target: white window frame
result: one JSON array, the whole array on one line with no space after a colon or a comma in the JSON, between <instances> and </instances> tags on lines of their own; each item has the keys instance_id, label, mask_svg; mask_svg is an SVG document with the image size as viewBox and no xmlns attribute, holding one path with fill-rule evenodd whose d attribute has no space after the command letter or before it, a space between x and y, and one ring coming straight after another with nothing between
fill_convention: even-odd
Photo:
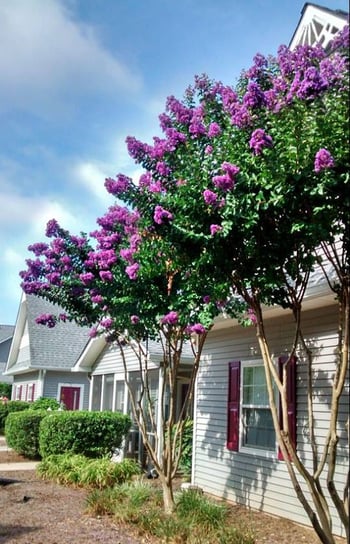
<instances>
[{"instance_id":1,"label":"white window frame","mask_svg":"<svg viewBox=\"0 0 350 544\"><path fill-rule=\"evenodd\" d=\"M251 367L260 367L264 368L264 364L262 360L241 361L240 374L241 372L240 381L240 413L239 436L239 452L250 455L262 457L272 459L276 459L278 446L275 432L275 445L273 450L271 449L256 448L249 446L245 446L243 442L244 436L244 414L243 410L250 407L253 408L262 409L269 408L269 404L265 405L245 405L243 401L243 389L244 383L243 379L244 375L244 368Z\"/></svg>"}]
</instances>

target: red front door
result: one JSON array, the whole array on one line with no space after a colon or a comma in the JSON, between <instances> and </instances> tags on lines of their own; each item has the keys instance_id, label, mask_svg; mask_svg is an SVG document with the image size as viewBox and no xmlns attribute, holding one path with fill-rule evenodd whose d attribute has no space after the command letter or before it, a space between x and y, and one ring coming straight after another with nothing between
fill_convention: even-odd
<instances>
[{"instance_id":1,"label":"red front door","mask_svg":"<svg viewBox=\"0 0 350 544\"><path fill-rule=\"evenodd\" d=\"M60 402L62 402L67 410L78 410L80 401L80 387L66 386L62 386L60 394Z\"/></svg>"}]
</instances>

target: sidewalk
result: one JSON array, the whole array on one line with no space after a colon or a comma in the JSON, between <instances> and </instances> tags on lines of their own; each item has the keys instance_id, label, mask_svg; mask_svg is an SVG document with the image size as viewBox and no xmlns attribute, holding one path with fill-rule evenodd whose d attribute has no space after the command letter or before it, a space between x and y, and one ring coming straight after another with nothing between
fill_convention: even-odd
<instances>
[{"instance_id":1,"label":"sidewalk","mask_svg":"<svg viewBox=\"0 0 350 544\"><path fill-rule=\"evenodd\" d=\"M35 470L38 464L38 461L31 461L27 460L29 461L25 461L6 463L0 463L0 474L4 472L15 471L31 470ZM4 436L0 436L0 452L6 452L13 451L8 447Z\"/></svg>"}]
</instances>

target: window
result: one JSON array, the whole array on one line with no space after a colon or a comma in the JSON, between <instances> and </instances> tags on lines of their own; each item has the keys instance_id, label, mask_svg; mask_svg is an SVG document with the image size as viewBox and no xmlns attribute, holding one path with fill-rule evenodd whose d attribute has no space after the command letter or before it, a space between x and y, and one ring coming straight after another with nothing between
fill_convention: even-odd
<instances>
[{"instance_id":1,"label":"window","mask_svg":"<svg viewBox=\"0 0 350 544\"><path fill-rule=\"evenodd\" d=\"M124 413L125 397L125 382L122 380L117 380L116 383L116 400L115 407L116 411L123 413Z\"/></svg>"},{"instance_id":2,"label":"window","mask_svg":"<svg viewBox=\"0 0 350 544\"><path fill-rule=\"evenodd\" d=\"M228 416L227 421L227 449L234 451L247 451L275 452L275 433L270 410L264 368L262 364L252 363L242 363L238 361L229 362ZM288 417L291 440L296 444L296 381L295 376L296 372L296 359L292 358L288 366L287 377ZM278 361L280 374L287 358L282 356ZM277 458L283 459L280 450Z\"/></svg>"},{"instance_id":3,"label":"window","mask_svg":"<svg viewBox=\"0 0 350 544\"><path fill-rule=\"evenodd\" d=\"M274 451L275 447L275 432L271 412L269 406L268 394L267 390L264 367L261 365L243 365L242 370L242 427L241 446L249 448Z\"/></svg>"},{"instance_id":4,"label":"window","mask_svg":"<svg viewBox=\"0 0 350 544\"><path fill-rule=\"evenodd\" d=\"M91 409L94 411L100 411L101 407L102 382L102 375L92 376L92 396Z\"/></svg>"},{"instance_id":5,"label":"window","mask_svg":"<svg viewBox=\"0 0 350 544\"><path fill-rule=\"evenodd\" d=\"M20 385L18 385L16 386L15 395L15 400L22 400L22 387L24 386Z\"/></svg>"},{"instance_id":6,"label":"window","mask_svg":"<svg viewBox=\"0 0 350 544\"><path fill-rule=\"evenodd\" d=\"M113 409L113 394L114 380L114 376L113 374L104 375L103 401L103 404L102 409L104 410L108 410L112 411Z\"/></svg>"},{"instance_id":7,"label":"window","mask_svg":"<svg viewBox=\"0 0 350 544\"><path fill-rule=\"evenodd\" d=\"M26 400L32 402L34 401L35 388L35 384L33 382L32 384L28 384L27 389Z\"/></svg>"}]
</instances>

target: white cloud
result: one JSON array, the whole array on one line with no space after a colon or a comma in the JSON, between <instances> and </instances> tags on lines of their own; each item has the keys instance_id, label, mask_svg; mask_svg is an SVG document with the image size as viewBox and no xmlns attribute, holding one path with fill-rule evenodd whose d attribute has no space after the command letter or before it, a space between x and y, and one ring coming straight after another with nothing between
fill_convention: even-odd
<instances>
[{"instance_id":1,"label":"white cloud","mask_svg":"<svg viewBox=\"0 0 350 544\"><path fill-rule=\"evenodd\" d=\"M119 60L103 47L94 31L93 27L74 20L72 14L60 0L13 0L0 3L0 70L1 76L0 99L0 109L8 109L19 108L37 113L58 102L62 106L66 97L82 93L86 94L99 92L104 94L118 90L133 92L139 89L141 83L138 75L133 73Z\"/></svg>"},{"instance_id":2,"label":"white cloud","mask_svg":"<svg viewBox=\"0 0 350 544\"><path fill-rule=\"evenodd\" d=\"M111 197L107 192L104 186L105 179L110 176L110 172L107 166L91 162L78 162L73 168L72 177L73 175L73 180L81 185L102 202L107 205L110 205Z\"/></svg>"}]
</instances>

